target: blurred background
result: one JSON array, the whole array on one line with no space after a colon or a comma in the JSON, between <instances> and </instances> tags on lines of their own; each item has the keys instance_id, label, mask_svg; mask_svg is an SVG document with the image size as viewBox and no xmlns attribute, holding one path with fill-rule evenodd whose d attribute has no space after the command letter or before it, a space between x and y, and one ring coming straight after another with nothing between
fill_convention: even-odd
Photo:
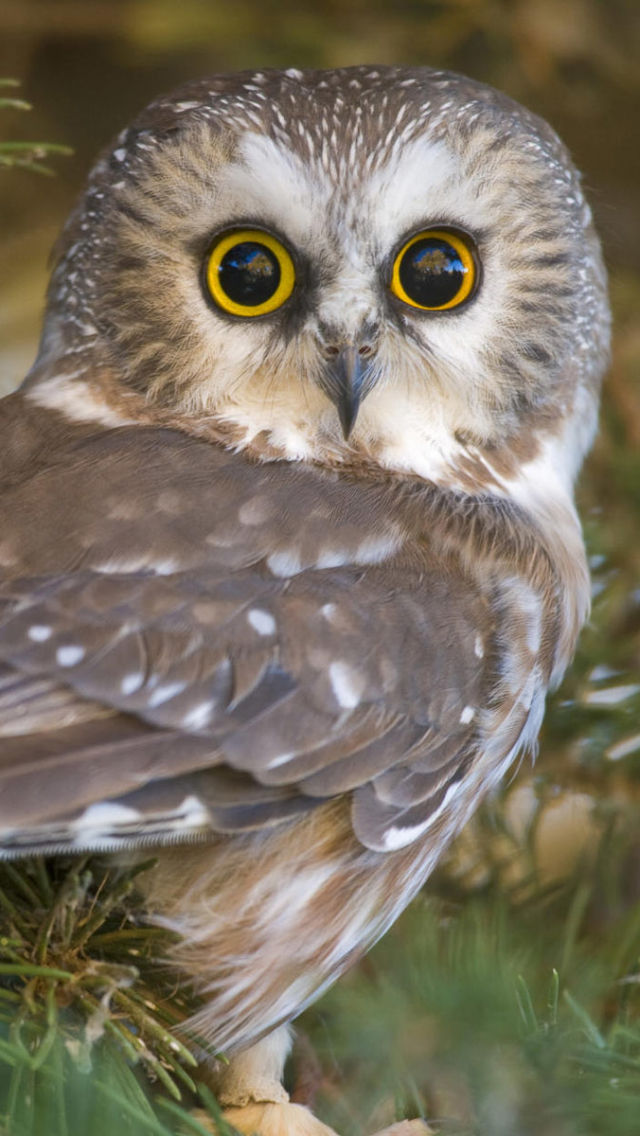
<instances>
[{"instance_id":1,"label":"blurred background","mask_svg":"<svg viewBox=\"0 0 640 1136\"><path fill-rule=\"evenodd\" d=\"M51 247L97 151L154 96L190 78L217 71L257 67L333 67L366 62L416 64L459 70L504 90L552 122L582 170L609 264L616 329L612 367L605 389L601 432L580 484L579 497L594 577L594 608L574 668L550 705L535 773L528 762L461 840L431 886L424 911L418 905L359 969L307 1015L296 1068L302 1096L319 1094L327 1117L345 1131L369 1131L408 1109L453 1117L454 1130L518 1136L522 1133L600 1133L636 1136L640 1128L640 1007L637 997L640 943L640 403L640 0L91 0L0 0L0 76L21 80L15 93L33 105L31 112L0 110L0 139L55 142L73 147L72 157L50 156L54 177L0 168L0 392L9 390L24 376L35 354ZM545 990L555 967L568 997L540 994L542 1013L515 986L524 973L531 988ZM554 1036L560 1004L569 1007L561 1053L537 1044ZM558 1071L570 1049L572 1072L563 1080ZM597 1065L603 1079L588 1080Z\"/></svg>"},{"instance_id":2,"label":"blurred background","mask_svg":"<svg viewBox=\"0 0 640 1136\"><path fill-rule=\"evenodd\" d=\"M633 0L262 0L0 0L0 75L21 80L20 95L34 105L31 114L6 111L0 116L2 138L47 140L72 146L73 158L55 161L56 178L38 179L23 171L0 177L0 371L4 385L20 378L32 359L51 244L98 150L151 98L185 80L216 71L268 66L331 67L368 62L422 64L459 70L501 88L548 119L562 135L584 173L612 270L634 274L640 261L640 146L640 4Z\"/></svg>"}]
</instances>

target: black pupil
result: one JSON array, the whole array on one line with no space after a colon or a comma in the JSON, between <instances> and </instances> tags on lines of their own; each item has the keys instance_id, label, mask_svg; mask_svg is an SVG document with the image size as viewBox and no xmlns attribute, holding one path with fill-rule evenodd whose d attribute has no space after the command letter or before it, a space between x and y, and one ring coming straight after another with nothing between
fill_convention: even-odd
<instances>
[{"instance_id":1,"label":"black pupil","mask_svg":"<svg viewBox=\"0 0 640 1136\"><path fill-rule=\"evenodd\" d=\"M399 278L406 295L415 303L428 308L438 308L450 303L461 290L468 270L455 248L445 239L434 237L426 237L413 243L402 258L399 268Z\"/></svg>"},{"instance_id":2,"label":"black pupil","mask_svg":"<svg viewBox=\"0 0 640 1136\"><path fill-rule=\"evenodd\" d=\"M245 306L259 306L273 297L280 283L281 271L277 256L265 245L251 240L235 244L222 258L219 267L219 277L221 286L228 297L236 303Z\"/></svg>"}]
</instances>

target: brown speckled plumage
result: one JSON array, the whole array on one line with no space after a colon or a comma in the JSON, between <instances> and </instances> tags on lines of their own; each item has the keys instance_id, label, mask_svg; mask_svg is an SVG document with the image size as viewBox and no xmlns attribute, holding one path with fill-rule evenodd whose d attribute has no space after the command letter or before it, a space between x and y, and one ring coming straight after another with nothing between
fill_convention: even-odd
<instances>
[{"instance_id":1,"label":"brown speckled plumage","mask_svg":"<svg viewBox=\"0 0 640 1136\"><path fill-rule=\"evenodd\" d=\"M22 389L0 403L0 839L5 855L90 849L127 853L155 843L160 861L146 884L145 910L183 935L173 960L209 997L196 1025L212 1044L240 1054L301 1011L385 930L425 880L445 847L523 748L534 747L548 687L561 679L588 609L588 578L571 485L594 430L599 381L606 361L608 320L602 263L577 174L551 128L489 87L429 69L356 68L333 72L246 73L197 82L153 103L101 157L59 244L40 355ZM205 294L202 265L214 233L234 224L272 230L295 251L297 284L283 310L252 321L225 317ZM434 225L456 226L473 236L483 270L477 296L460 312L416 313L388 291L389 262L405 234ZM329 352L364 342L371 364L356 425L346 442L325 381ZM281 1099L257 1084L255 1067L241 1059L230 1100Z\"/></svg>"}]
</instances>

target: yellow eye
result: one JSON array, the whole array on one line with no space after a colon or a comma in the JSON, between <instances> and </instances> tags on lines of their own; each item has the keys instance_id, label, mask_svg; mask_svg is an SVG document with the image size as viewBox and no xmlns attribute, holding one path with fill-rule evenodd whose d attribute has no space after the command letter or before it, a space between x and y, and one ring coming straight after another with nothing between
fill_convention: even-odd
<instances>
[{"instance_id":1,"label":"yellow eye","mask_svg":"<svg viewBox=\"0 0 640 1136\"><path fill-rule=\"evenodd\" d=\"M400 299L413 307L427 311L441 311L457 307L470 297L477 283L478 272L470 244L463 236L444 230L433 229L421 232L410 238L397 255L392 269L391 291Z\"/></svg>"},{"instance_id":2,"label":"yellow eye","mask_svg":"<svg viewBox=\"0 0 640 1136\"><path fill-rule=\"evenodd\" d=\"M279 308L291 295L295 282L295 270L291 256L279 240L266 232L250 229L239 229L218 238L210 254L206 267L206 281L212 299L224 311L236 316L253 317L269 313Z\"/></svg>"}]
</instances>

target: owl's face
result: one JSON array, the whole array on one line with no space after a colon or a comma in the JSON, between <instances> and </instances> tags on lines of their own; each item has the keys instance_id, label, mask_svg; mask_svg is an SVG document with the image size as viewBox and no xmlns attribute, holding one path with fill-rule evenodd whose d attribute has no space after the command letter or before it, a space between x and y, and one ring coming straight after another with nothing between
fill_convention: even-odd
<instances>
[{"instance_id":1,"label":"owl's face","mask_svg":"<svg viewBox=\"0 0 640 1136\"><path fill-rule=\"evenodd\" d=\"M592 434L597 388L606 350L607 322L602 265L578 178L560 142L545 124L495 91L457 76L429 71L355 68L337 72L243 74L197 83L152 105L101 160L72 223L52 287L53 302L42 358L81 357L94 348L124 389L200 424L212 418L228 424L234 445L267 445L276 455L336 463L366 456L385 466L464 484L472 466L496 478L555 446L562 478L570 479Z\"/></svg>"}]
</instances>

